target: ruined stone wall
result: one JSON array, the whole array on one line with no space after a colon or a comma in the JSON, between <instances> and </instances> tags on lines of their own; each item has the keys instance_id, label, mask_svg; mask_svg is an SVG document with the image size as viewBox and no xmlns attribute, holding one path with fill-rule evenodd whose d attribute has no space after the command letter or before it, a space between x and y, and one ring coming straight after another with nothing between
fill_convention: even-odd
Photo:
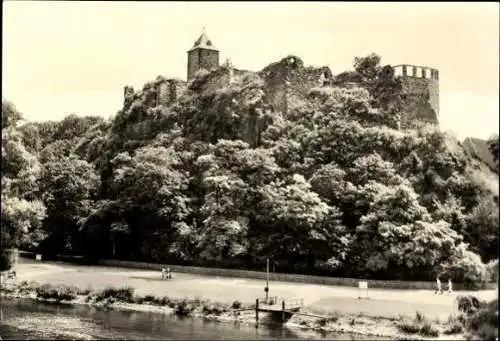
<instances>
[{"instance_id":1,"label":"ruined stone wall","mask_svg":"<svg viewBox=\"0 0 500 341\"><path fill-rule=\"evenodd\" d=\"M141 99L146 106L153 107L161 105L167 107L173 104L186 90L186 82L176 79L166 79L159 75L155 81L145 84L142 90L135 92L133 88L129 86L124 86L124 106L125 110L136 100Z\"/></svg>"},{"instance_id":2,"label":"ruined stone wall","mask_svg":"<svg viewBox=\"0 0 500 341\"><path fill-rule=\"evenodd\" d=\"M206 94L211 94L215 93L219 89L228 86L230 82L230 69L222 67L210 72L206 77L206 78L198 89L198 91L202 92Z\"/></svg>"},{"instance_id":3,"label":"ruined stone wall","mask_svg":"<svg viewBox=\"0 0 500 341\"><path fill-rule=\"evenodd\" d=\"M186 83L180 80L174 79L167 79L156 83L156 87L158 95L157 101L157 105L161 105L165 107L172 105L186 90Z\"/></svg>"},{"instance_id":4,"label":"ruined stone wall","mask_svg":"<svg viewBox=\"0 0 500 341\"><path fill-rule=\"evenodd\" d=\"M266 99L272 105L273 109L286 114L295 105L307 95L308 91L312 88L324 86L329 86L333 77L329 67L321 67L317 68L311 67L305 67L301 59L295 56L288 56L279 62L271 64L258 73L264 79L266 92Z\"/></svg>"},{"instance_id":5,"label":"ruined stone wall","mask_svg":"<svg viewBox=\"0 0 500 341\"><path fill-rule=\"evenodd\" d=\"M404 91L408 95L404 103L404 111L401 120L401 128L411 127L416 123L423 122L427 123L438 124L439 112L439 74L438 70L430 68L411 65L399 65L394 67L396 76L401 76Z\"/></svg>"}]
</instances>

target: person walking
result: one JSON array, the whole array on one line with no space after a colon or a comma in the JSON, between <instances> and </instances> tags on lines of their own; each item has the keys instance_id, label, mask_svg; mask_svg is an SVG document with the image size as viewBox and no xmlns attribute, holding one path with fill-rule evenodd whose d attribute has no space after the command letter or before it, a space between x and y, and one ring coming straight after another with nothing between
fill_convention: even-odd
<instances>
[{"instance_id":1,"label":"person walking","mask_svg":"<svg viewBox=\"0 0 500 341\"><path fill-rule=\"evenodd\" d=\"M438 275L436 279L437 289L435 294L442 294L442 287L441 282L439 277Z\"/></svg>"},{"instance_id":2,"label":"person walking","mask_svg":"<svg viewBox=\"0 0 500 341\"><path fill-rule=\"evenodd\" d=\"M448 280L448 294L452 294L453 289L452 288L452 281L450 277Z\"/></svg>"}]
</instances>

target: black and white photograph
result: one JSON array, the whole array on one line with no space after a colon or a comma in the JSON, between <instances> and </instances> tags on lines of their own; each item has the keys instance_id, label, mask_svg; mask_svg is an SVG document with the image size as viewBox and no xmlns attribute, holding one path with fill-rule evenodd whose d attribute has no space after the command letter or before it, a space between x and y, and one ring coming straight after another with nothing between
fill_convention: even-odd
<instances>
[{"instance_id":1,"label":"black and white photograph","mask_svg":"<svg viewBox=\"0 0 500 341\"><path fill-rule=\"evenodd\" d=\"M0 340L498 340L500 2L172 1L43 1L6 0L2 2L2 136L0 262Z\"/></svg>"}]
</instances>

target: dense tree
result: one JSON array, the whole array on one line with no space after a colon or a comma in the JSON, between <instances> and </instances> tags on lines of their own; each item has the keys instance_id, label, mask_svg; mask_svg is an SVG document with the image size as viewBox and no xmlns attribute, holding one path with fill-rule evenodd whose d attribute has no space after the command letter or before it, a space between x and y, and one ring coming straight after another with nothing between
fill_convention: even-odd
<instances>
[{"instance_id":1,"label":"dense tree","mask_svg":"<svg viewBox=\"0 0 500 341\"><path fill-rule=\"evenodd\" d=\"M1 201L2 233L1 244L2 248L25 246L37 246L44 236L40 228L42 220L45 216L45 207L37 198L37 179L41 168L36 157L27 150L23 143L22 135L17 128L17 124L23 117L10 102L2 101L2 175L1 182L2 186Z\"/></svg>"},{"instance_id":2,"label":"dense tree","mask_svg":"<svg viewBox=\"0 0 500 341\"><path fill-rule=\"evenodd\" d=\"M99 179L93 166L85 161L71 155L48 160L43 166L39 182L40 190L40 196L47 208L47 216L44 220L43 226L48 236L44 250L51 253L63 252L81 252L78 234L78 221L89 215L94 204L95 197L99 184Z\"/></svg>"},{"instance_id":3,"label":"dense tree","mask_svg":"<svg viewBox=\"0 0 500 341\"><path fill-rule=\"evenodd\" d=\"M255 267L266 257L279 262L282 269L311 272L321 269L335 275L374 278L428 280L439 274L452 277L456 281L477 282L485 279L485 262L497 258L498 190L484 179L492 177L465 152L456 139L435 127L423 126L405 130L398 129L399 115L405 113L402 105L405 95L400 82L389 66L383 66L378 55L355 58L354 70L335 76L335 82L357 82L358 88L326 87L305 89L303 95L290 101L286 115L274 112L263 81L257 74L240 77L214 91L209 72L201 73L188 85L189 89L170 107L156 106L156 89L147 83L142 96L129 100L110 121L96 117L71 115L59 122L38 122L19 125L22 117L9 102L3 103L2 134L2 218L10 244L31 248L38 246L51 253L73 252L95 257L112 257L145 261L226 264L233 262ZM497 137L491 151L498 155Z\"/></svg>"}]
</instances>

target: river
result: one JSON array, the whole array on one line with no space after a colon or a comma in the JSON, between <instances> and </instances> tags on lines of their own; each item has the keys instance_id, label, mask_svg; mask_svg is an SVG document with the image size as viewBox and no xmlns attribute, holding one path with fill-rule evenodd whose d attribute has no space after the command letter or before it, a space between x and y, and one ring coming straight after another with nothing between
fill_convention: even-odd
<instances>
[{"instance_id":1,"label":"river","mask_svg":"<svg viewBox=\"0 0 500 341\"><path fill-rule=\"evenodd\" d=\"M0 335L3 340L33 340L37 339L52 340L131 340L135 339L152 340L201 340L290 340L305 339L328 340L363 340L359 335L333 334L321 334L316 332L293 330L278 326L260 325L258 329L252 326L229 323L219 323L196 318L182 318L153 313L109 310L81 305L59 305L43 303L28 299L9 299L1 298ZM373 337L365 337L366 340L373 340Z\"/></svg>"}]
</instances>

